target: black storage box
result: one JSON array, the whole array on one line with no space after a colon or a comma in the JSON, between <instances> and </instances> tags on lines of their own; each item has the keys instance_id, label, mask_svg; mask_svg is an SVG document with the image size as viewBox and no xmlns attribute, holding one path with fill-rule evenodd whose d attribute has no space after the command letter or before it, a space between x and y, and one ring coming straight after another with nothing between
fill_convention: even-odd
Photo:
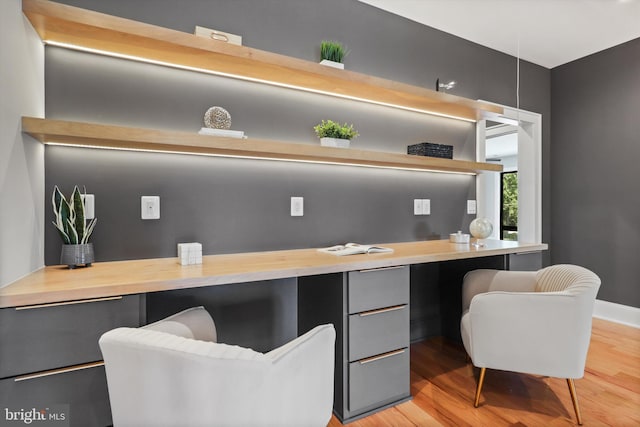
<instances>
[{"instance_id":1,"label":"black storage box","mask_svg":"<svg viewBox=\"0 0 640 427\"><path fill-rule=\"evenodd\" d=\"M416 144L407 146L407 154L413 155L417 155L453 159L453 146L449 145L442 144L438 144L426 142Z\"/></svg>"}]
</instances>

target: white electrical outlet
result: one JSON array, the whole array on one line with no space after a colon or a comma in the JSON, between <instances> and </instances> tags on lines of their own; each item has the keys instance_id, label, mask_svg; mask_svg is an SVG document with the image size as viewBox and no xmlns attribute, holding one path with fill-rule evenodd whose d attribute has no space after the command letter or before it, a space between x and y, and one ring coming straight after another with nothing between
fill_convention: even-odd
<instances>
[{"instance_id":1,"label":"white electrical outlet","mask_svg":"<svg viewBox=\"0 0 640 427\"><path fill-rule=\"evenodd\" d=\"M290 213L292 217L297 216L303 216L304 214L304 198L302 197L291 197L291 203L290 207L291 213Z\"/></svg>"},{"instance_id":2,"label":"white electrical outlet","mask_svg":"<svg viewBox=\"0 0 640 427\"><path fill-rule=\"evenodd\" d=\"M476 200L467 200L467 214L476 214L477 212L477 205Z\"/></svg>"},{"instance_id":3,"label":"white electrical outlet","mask_svg":"<svg viewBox=\"0 0 640 427\"><path fill-rule=\"evenodd\" d=\"M422 215L430 215L431 213L430 199L422 199Z\"/></svg>"},{"instance_id":4,"label":"white electrical outlet","mask_svg":"<svg viewBox=\"0 0 640 427\"><path fill-rule=\"evenodd\" d=\"M160 196L141 196L141 219L160 219Z\"/></svg>"},{"instance_id":5,"label":"white electrical outlet","mask_svg":"<svg viewBox=\"0 0 640 427\"><path fill-rule=\"evenodd\" d=\"M84 194L86 195L81 195L81 197L83 201L84 207L85 219L88 220L95 218L95 196L92 194Z\"/></svg>"},{"instance_id":6,"label":"white electrical outlet","mask_svg":"<svg viewBox=\"0 0 640 427\"><path fill-rule=\"evenodd\" d=\"M423 210L422 200L420 199L414 199L414 216L421 215L422 215Z\"/></svg>"}]
</instances>

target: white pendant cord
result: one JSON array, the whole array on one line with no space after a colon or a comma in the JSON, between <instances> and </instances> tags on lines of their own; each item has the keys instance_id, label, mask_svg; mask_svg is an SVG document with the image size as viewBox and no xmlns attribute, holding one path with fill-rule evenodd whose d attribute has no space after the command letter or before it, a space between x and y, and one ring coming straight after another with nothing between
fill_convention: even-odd
<instances>
[{"instance_id":1,"label":"white pendant cord","mask_svg":"<svg viewBox=\"0 0 640 427\"><path fill-rule=\"evenodd\" d=\"M516 69L516 110L518 126L520 126L519 114L520 110L520 31L518 31L517 42L517 46Z\"/></svg>"}]
</instances>

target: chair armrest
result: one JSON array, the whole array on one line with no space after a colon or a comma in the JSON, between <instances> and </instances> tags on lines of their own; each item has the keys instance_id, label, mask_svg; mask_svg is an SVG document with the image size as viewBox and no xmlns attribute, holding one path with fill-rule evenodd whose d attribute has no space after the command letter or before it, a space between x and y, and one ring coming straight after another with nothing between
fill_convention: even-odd
<instances>
[{"instance_id":1,"label":"chair armrest","mask_svg":"<svg viewBox=\"0 0 640 427\"><path fill-rule=\"evenodd\" d=\"M481 269L468 272L463 279L462 292L462 312L466 311L469 307L474 296L483 293L494 291L531 292L535 291L536 281L536 272L522 271L508 271L500 270Z\"/></svg>"},{"instance_id":2,"label":"chair armrest","mask_svg":"<svg viewBox=\"0 0 640 427\"><path fill-rule=\"evenodd\" d=\"M272 361L274 367L273 378L277 385L278 393L270 398L269 406L274 408L275 412L288 413L286 425L291 423L294 419L293 425L301 425L326 426L330 421L333 405L335 353L335 330L332 324L318 326L283 346L265 354L265 359ZM285 425L285 419L280 422L273 425Z\"/></svg>"},{"instance_id":3,"label":"chair armrest","mask_svg":"<svg viewBox=\"0 0 640 427\"><path fill-rule=\"evenodd\" d=\"M587 350L590 342L593 299L561 292L544 293L538 292L491 292L477 295L472 300L469 311L470 316L472 359L476 366L565 378L579 378L583 376Z\"/></svg>"}]
</instances>

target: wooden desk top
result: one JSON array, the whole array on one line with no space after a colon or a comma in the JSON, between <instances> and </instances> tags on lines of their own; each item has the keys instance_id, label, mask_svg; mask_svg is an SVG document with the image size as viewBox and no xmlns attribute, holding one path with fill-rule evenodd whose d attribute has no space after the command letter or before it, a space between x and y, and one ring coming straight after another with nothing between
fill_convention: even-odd
<instances>
[{"instance_id":1,"label":"wooden desk top","mask_svg":"<svg viewBox=\"0 0 640 427\"><path fill-rule=\"evenodd\" d=\"M342 257L319 252L315 249L304 249L204 256L202 265L181 266L175 258L150 259L95 263L90 267L70 270L65 266L48 266L0 289L0 308L12 307L160 291L313 275L412 264L499 255L522 252L547 250L547 244L526 244L505 241L485 240L486 246L477 249L471 245L457 245L445 240L382 244L395 250L390 253L346 256Z\"/></svg>"}]
</instances>

